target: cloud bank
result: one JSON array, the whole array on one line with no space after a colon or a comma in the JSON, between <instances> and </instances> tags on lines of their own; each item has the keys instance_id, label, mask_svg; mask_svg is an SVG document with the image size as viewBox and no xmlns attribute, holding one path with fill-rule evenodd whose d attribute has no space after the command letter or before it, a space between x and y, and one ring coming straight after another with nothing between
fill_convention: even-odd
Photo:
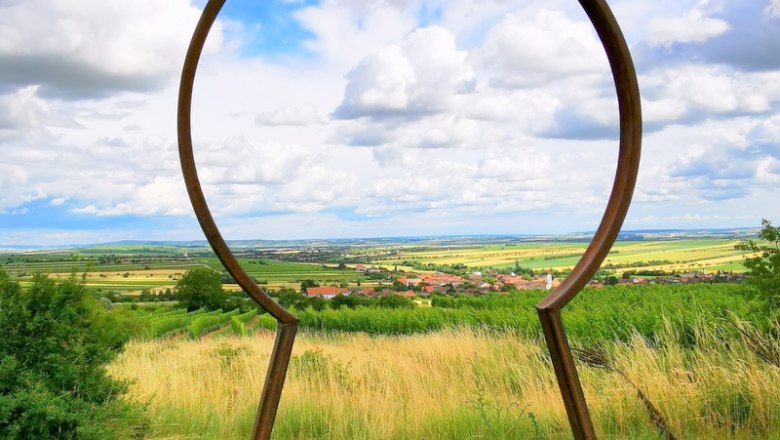
<instances>
[{"instance_id":1,"label":"cloud bank","mask_svg":"<svg viewBox=\"0 0 780 440\"><path fill-rule=\"evenodd\" d=\"M228 10L213 29L198 74L192 110L196 157L207 198L226 236L233 238L300 238L401 235L567 232L594 229L600 219L615 168L618 130L617 102L605 55L589 21L575 3L562 1L415 0L366 2L325 0L318 2L267 2L257 12ZM180 176L175 137L176 88L180 68L201 2L140 0L94 1L29 0L0 2L0 222L1 244L89 241L136 238L200 238ZM631 48L639 76L645 124L643 163L627 228L756 226L762 217L780 217L773 193L780 180L780 9L778 1L623 1L612 5Z\"/></svg>"}]
</instances>

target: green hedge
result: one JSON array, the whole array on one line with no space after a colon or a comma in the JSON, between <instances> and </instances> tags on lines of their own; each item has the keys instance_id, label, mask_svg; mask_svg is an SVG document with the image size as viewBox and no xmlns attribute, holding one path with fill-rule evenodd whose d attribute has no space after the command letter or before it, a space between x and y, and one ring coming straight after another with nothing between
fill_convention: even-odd
<instances>
[{"instance_id":1,"label":"green hedge","mask_svg":"<svg viewBox=\"0 0 780 440\"><path fill-rule=\"evenodd\" d=\"M223 313L218 309L193 319L191 323L187 326L187 330L193 339L199 338L204 333L228 322L232 316L238 315L241 311L238 309Z\"/></svg>"},{"instance_id":2,"label":"green hedge","mask_svg":"<svg viewBox=\"0 0 780 440\"><path fill-rule=\"evenodd\" d=\"M167 333L172 331L186 328L194 319L206 313L205 309L201 309L188 313L187 314L185 309L176 309L182 311L182 312L159 315L153 315L150 321L150 333L152 337L159 337Z\"/></svg>"},{"instance_id":3,"label":"green hedge","mask_svg":"<svg viewBox=\"0 0 780 440\"><path fill-rule=\"evenodd\" d=\"M230 319L231 327L234 333L238 335L247 335L248 331L246 327L246 323L257 315L257 310L251 310L245 313L231 316Z\"/></svg>"},{"instance_id":4,"label":"green hedge","mask_svg":"<svg viewBox=\"0 0 780 440\"><path fill-rule=\"evenodd\" d=\"M586 289L571 302L562 313L567 332L570 338L583 342L629 338L634 330L650 338L670 323L686 334L696 325L701 323L715 325L733 314L760 325L768 323L772 312L761 303L748 299L748 286L737 284L696 284L682 285L613 286L600 289ZM465 327L511 330L529 337L541 337L541 330L535 306L544 296L546 292L531 291L505 294L494 293L478 296L433 296L432 307L409 309L392 309L364 308L315 311L311 308L294 312L299 319L301 329L356 332L375 334L405 334L435 331L446 328ZM262 314L258 327L275 330L277 324L272 317Z\"/></svg>"},{"instance_id":5,"label":"green hedge","mask_svg":"<svg viewBox=\"0 0 780 440\"><path fill-rule=\"evenodd\" d=\"M733 314L761 326L767 324L773 313L760 302L750 299L749 286L740 284L694 284L681 285L609 286L602 289L586 289L569 304L562 313L568 336L573 340L584 342L629 338L634 330L651 339L668 324L676 327L680 334L691 334L694 327L699 324L716 325ZM419 307L411 309L359 308L315 311L311 308L295 311L301 329L329 331L364 332L372 334L406 334L436 331L447 328L464 327L510 330L529 337L542 337L535 306L545 295L541 290L528 292L496 293L477 296L433 296L432 307ZM209 313L184 323L184 318L177 314L155 322L155 326L165 331L187 327L193 337L198 337L207 330L230 321L235 333L242 334L247 331L245 323L254 316L254 311L239 315L236 310L227 314ZM274 318L266 313L259 315L253 330L260 329L274 330L277 324Z\"/></svg>"}]
</instances>

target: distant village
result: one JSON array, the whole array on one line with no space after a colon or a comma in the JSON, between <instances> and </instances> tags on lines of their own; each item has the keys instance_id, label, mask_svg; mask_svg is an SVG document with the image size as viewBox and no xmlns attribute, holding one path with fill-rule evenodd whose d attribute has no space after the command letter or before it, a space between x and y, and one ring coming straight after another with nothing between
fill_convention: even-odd
<instances>
[{"instance_id":1,"label":"distant village","mask_svg":"<svg viewBox=\"0 0 780 440\"><path fill-rule=\"evenodd\" d=\"M543 276L530 277L513 274L501 274L494 270L472 272L467 276L439 272L422 274L392 271L385 268L356 264L354 270L385 282L378 287L340 287L330 286L308 287L304 290L308 297L319 297L328 300L339 295L364 295L372 297L396 295L412 298L417 297L425 297L435 294L479 295L494 292L504 292L553 289L561 284L563 278L553 277L549 272ZM697 272L651 277L625 276L618 278L614 276L591 280L586 287L602 288L606 285L680 284L742 282L743 274L718 273L714 274Z\"/></svg>"}]
</instances>

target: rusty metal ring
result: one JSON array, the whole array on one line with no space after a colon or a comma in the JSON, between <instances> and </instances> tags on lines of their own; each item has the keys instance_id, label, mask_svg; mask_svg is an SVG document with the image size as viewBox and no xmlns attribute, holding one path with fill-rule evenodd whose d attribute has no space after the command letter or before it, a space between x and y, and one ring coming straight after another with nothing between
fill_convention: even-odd
<instances>
[{"instance_id":1,"label":"rusty metal ring","mask_svg":"<svg viewBox=\"0 0 780 440\"><path fill-rule=\"evenodd\" d=\"M225 0L209 0L203 11L192 37L185 59L180 82L177 118L177 130L181 167L189 197L200 225L212 248L223 265L244 291L265 310L277 319L277 333L260 401L251 436L255 440L266 440L270 438L282 391L297 329L298 319L268 296L243 269L233 255L221 235L208 208L199 180L193 154L191 131L191 104L194 79L199 59L208 34Z\"/></svg>"},{"instance_id":2,"label":"rusty metal ring","mask_svg":"<svg viewBox=\"0 0 780 440\"><path fill-rule=\"evenodd\" d=\"M537 305L537 309L575 439L595 439L595 434L559 312L574 298L590 279L603 261L617 236L630 204L638 172L642 129L639 89L633 62L625 40L614 16L604 0L579 0L599 36L609 61L617 93L620 118L620 142L617 169L611 194L605 213L591 243L571 273L555 291ZM298 319L273 301L246 273L236 261L218 230L209 210L198 179L193 153L191 134L191 99L197 65L207 36L225 0L209 0L195 29L185 60L180 83L177 128L181 166L188 194L199 222L210 244L222 263L243 289L278 321L278 330L251 438L255 440L270 438L293 345Z\"/></svg>"},{"instance_id":3,"label":"rusty metal ring","mask_svg":"<svg viewBox=\"0 0 780 440\"><path fill-rule=\"evenodd\" d=\"M618 162L611 195L599 226L590 244L573 270L560 286L536 306L571 427L576 440L595 439L595 433L564 328L560 312L581 290L589 281L604 260L616 239L630 204L638 173L640 157L642 130L641 105L637 77L629 50L619 26L605 0L580 0L581 5L591 21L603 45L609 62L617 93L620 124L620 132Z\"/></svg>"}]
</instances>

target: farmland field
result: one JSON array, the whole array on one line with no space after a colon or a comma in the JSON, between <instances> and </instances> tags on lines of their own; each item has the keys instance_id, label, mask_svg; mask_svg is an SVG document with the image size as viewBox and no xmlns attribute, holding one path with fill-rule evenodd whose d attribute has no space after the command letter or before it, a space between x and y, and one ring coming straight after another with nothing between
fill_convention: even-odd
<instances>
[{"instance_id":1,"label":"farmland field","mask_svg":"<svg viewBox=\"0 0 780 440\"><path fill-rule=\"evenodd\" d=\"M281 287L299 288L300 282L307 279L314 280L323 284L354 283L365 281L365 277L360 273L353 270L341 270L332 265L325 265L313 263L301 263L256 259L239 258L238 260L247 273L262 282L264 286L277 289ZM202 261L210 267L222 271L221 263L215 258L209 258Z\"/></svg>"},{"instance_id":2,"label":"farmland field","mask_svg":"<svg viewBox=\"0 0 780 440\"><path fill-rule=\"evenodd\" d=\"M104 291L112 290L127 293L137 293L142 290L160 291L169 288L173 288L178 280L186 271L195 267L210 267L219 271L224 271L220 263L210 252L195 256L183 258L181 250L175 251L168 249L153 256L146 254L134 254L123 257L116 257L116 262L102 262L94 257L94 252L82 253L44 252L0 255L0 268L19 279L23 284L27 284L34 273L46 273L51 276L60 278L69 276L73 273L85 274L86 286ZM301 281L308 279L325 284L348 282L353 284L366 280L363 275L353 270L340 270L333 264L300 263L251 258L239 258L240 262L247 272L267 288L276 289L284 287L298 288ZM238 290L238 285L226 285L227 290ZM115 256L114 250L107 249L105 252Z\"/></svg>"},{"instance_id":3,"label":"farmland field","mask_svg":"<svg viewBox=\"0 0 780 440\"><path fill-rule=\"evenodd\" d=\"M409 244L402 240L353 247L326 243L316 246L258 249L243 247L236 249L238 259L246 271L267 289L298 288L303 280L311 280L322 285L362 285L372 288L376 283L354 269L356 263L409 271L433 271L438 266L462 265L475 270L521 267L536 270L550 269L565 273L575 265L588 243L583 241L561 241L499 242L495 239L460 239L419 241ZM28 283L34 273L47 273L59 278L75 273L85 274L87 286L103 292L112 291L133 295L145 290L157 292L173 288L183 273L195 267L203 266L225 271L207 246L143 245L109 245L63 250L6 253L0 255L0 267L23 283ZM733 248L742 238L683 238L617 241L602 266L603 271L619 276L624 272L650 270L681 273L691 272L742 271L743 253ZM226 285L226 290L239 290L237 285ZM336 266L347 260L346 270Z\"/></svg>"},{"instance_id":4,"label":"farmland field","mask_svg":"<svg viewBox=\"0 0 780 440\"><path fill-rule=\"evenodd\" d=\"M396 254L389 258L378 259L377 263L387 266L402 265L406 262L416 262L424 264L445 265L464 264L469 267L480 268L499 268L520 266L535 269L552 269L563 271L572 269L585 249L588 243L527 243L485 246L480 245L442 248L396 248ZM743 253L733 248L740 240L724 239L687 240L636 242L617 242L602 266L605 269L619 271L628 268L635 270L656 270L685 272L690 271L740 271Z\"/></svg>"}]
</instances>

